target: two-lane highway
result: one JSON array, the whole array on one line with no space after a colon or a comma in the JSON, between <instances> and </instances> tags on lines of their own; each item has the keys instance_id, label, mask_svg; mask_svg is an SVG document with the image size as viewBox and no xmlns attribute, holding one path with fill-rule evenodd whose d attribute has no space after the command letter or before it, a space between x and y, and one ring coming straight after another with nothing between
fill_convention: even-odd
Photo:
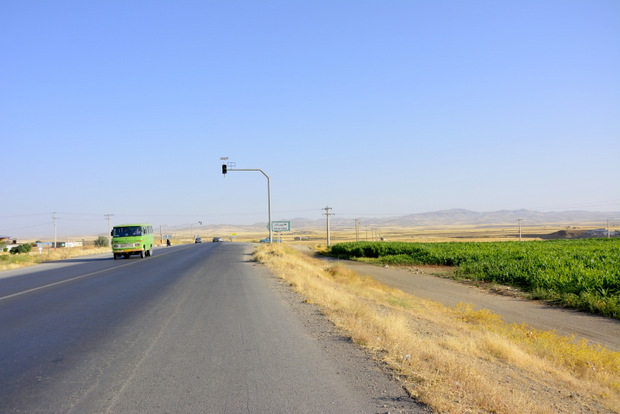
<instances>
[{"instance_id":1,"label":"two-lane highway","mask_svg":"<svg viewBox=\"0 0 620 414\"><path fill-rule=\"evenodd\" d=\"M386 401L402 399L402 395L385 395L390 382L374 395L358 387L342 371L322 346L305 332L303 324L277 297L265 282L266 269L251 263L252 245L237 243L208 243L157 249L153 257L116 260L104 255L0 273L0 412L129 413L199 412L204 413L377 412L389 410ZM417 407L405 405L407 412L417 411Z\"/></svg>"}]
</instances>

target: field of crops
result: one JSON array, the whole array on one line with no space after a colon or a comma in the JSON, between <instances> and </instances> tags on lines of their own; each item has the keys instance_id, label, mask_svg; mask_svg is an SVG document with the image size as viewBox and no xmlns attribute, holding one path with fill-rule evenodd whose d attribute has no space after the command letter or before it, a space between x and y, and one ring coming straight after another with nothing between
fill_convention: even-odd
<instances>
[{"instance_id":1,"label":"field of crops","mask_svg":"<svg viewBox=\"0 0 620 414\"><path fill-rule=\"evenodd\" d=\"M343 258L364 258L373 262L397 265L413 265L418 264L455 266L459 275L463 277L517 287L532 294L535 298L547 300L561 305L620 319L620 239L593 239L514 242L468 242L430 243L378 242L357 242L336 244L330 248L329 254Z\"/></svg>"}]
</instances>

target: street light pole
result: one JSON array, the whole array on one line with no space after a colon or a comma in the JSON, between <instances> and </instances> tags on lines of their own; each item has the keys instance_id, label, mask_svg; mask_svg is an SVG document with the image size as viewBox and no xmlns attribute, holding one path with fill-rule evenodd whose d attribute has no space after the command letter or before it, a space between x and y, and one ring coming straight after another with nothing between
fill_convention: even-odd
<instances>
[{"instance_id":1,"label":"street light pole","mask_svg":"<svg viewBox=\"0 0 620 414\"><path fill-rule=\"evenodd\" d=\"M272 243L273 237L272 223L271 204L271 196L270 181L270 177L261 169L235 169L227 168L222 170L225 175L227 171L256 171L260 172L267 178L268 192L268 217L269 239L269 243ZM229 158L225 157L222 157L221 160L225 161ZM223 165L226 166L226 164Z\"/></svg>"},{"instance_id":2,"label":"street light pole","mask_svg":"<svg viewBox=\"0 0 620 414\"><path fill-rule=\"evenodd\" d=\"M191 223L190 226L190 239L193 239L195 242L195 236L193 235L192 226L196 224L197 223L201 226L202 226L202 221L197 221L197 222Z\"/></svg>"}]
</instances>

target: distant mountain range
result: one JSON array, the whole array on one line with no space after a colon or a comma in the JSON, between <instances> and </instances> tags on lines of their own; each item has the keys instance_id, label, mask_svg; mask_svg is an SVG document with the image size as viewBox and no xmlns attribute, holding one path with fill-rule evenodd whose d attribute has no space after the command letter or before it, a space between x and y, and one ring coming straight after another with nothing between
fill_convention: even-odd
<instances>
[{"instance_id":1,"label":"distant mountain range","mask_svg":"<svg viewBox=\"0 0 620 414\"><path fill-rule=\"evenodd\" d=\"M361 228L372 227L423 227L427 228L453 226L470 226L489 227L510 225L515 227L518 223L518 219L522 219L521 225L525 227L534 225L585 226L583 225L606 227L608 218L612 225L620 226L620 212L565 211L557 212L544 212L528 210L503 210L491 212L477 212L464 209L452 209L384 218L368 217L358 217ZM291 221L291 230L298 233L319 228L326 228L326 217L313 219L303 218L289 218L274 217L274 221ZM248 225L222 224L205 225L203 229L208 228L214 231L267 231L267 221ZM336 214L330 218L330 226L331 230L352 229L355 225L353 217L340 217Z\"/></svg>"},{"instance_id":2,"label":"distant mountain range","mask_svg":"<svg viewBox=\"0 0 620 414\"><path fill-rule=\"evenodd\" d=\"M523 226L544 224L573 226L580 225L606 225L608 219L617 225L620 220L620 212L565 211L557 212L544 212L528 210L503 210L491 212L477 212L464 209L452 209L439 211L384 218L359 217L360 225L366 227L370 226L397 227L424 227L456 225L490 226L510 224L516 224L520 218ZM325 226L325 218L319 219L310 219L296 218L291 220L291 228L298 229L308 227ZM333 216L330 220L330 227L334 229L341 227L354 227L354 218L340 218Z\"/></svg>"}]
</instances>

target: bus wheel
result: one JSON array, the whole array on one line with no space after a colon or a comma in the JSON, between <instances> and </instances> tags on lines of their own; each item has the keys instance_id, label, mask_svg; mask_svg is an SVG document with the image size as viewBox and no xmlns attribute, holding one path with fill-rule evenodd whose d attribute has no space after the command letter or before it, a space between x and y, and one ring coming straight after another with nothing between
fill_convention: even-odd
<instances>
[{"instance_id":1,"label":"bus wheel","mask_svg":"<svg viewBox=\"0 0 620 414\"><path fill-rule=\"evenodd\" d=\"M139 252L141 253L139 254L140 258L144 258L145 256L145 251L143 250Z\"/></svg>"},{"instance_id":2,"label":"bus wheel","mask_svg":"<svg viewBox=\"0 0 620 414\"><path fill-rule=\"evenodd\" d=\"M115 253L113 253L113 257L115 261L116 260L118 259L118 255Z\"/></svg>"}]
</instances>

